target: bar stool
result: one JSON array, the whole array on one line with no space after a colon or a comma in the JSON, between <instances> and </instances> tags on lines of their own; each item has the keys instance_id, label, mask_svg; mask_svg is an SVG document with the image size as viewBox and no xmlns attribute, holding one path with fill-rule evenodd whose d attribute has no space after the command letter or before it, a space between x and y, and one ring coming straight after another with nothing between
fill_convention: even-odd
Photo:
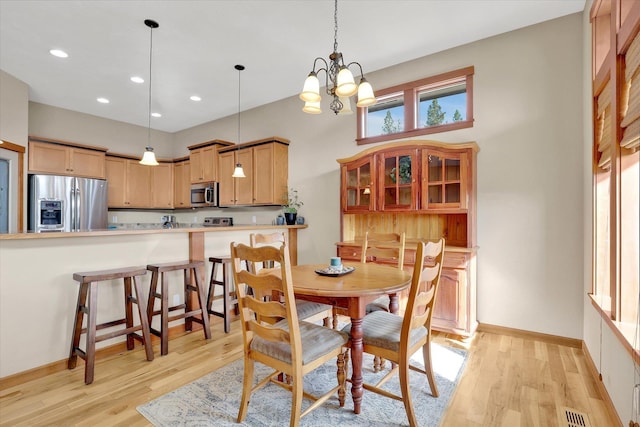
<instances>
[{"instance_id":1,"label":"bar stool","mask_svg":"<svg viewBox=\"0 0 640 427\"><path fill-rule=\"evenodd\" d=\"M237 316L239 313L237 295L231 290L231 281L233 277L231 266L231 256L218 256L216 257L209 257L209 260L212 264L212 269L209 284L207 303L207 310L209 314L221 317L224 321L224 332L229 334L231 321L230 314L231 305L234 304L234 312ZM223 311L217 311L212 308L213 302L218 299L223 299ZM216 284L222 287L222 295L214 296ZM217 270L222 265L222 281L217 280Z\"/></svg>"},{"instance_id":2,"label":"bar stool","mask_svg":"<svg viewBox=\"0 0 640 427\"><path fill-rule=\"evenodd\" d=\"M150 336L150 329L146 313L147 309L145 298L141 298L142 290L140 283L136 280L136 276L146 275L146 269L142 267L130 267L124 268L98 271L74 273L73 280L80 282L71 347L68 362L68 369L75 369L78 355L85 360L85 384L92 384L94 377L95 355L95 347L97 342L127 334L127 350L133 350L135 339L141 341L145 348L147 360L151 361L154 357ZM97 325L97 308L98 282L118 279L124 278L125 318ZM125 323L126 329L111 332L97 336L96 331L105 328L116 326ZM133 303L137 304L140 318L140 325L133 326ZM86 333L86 344L84 352L79 346L80 338L82 333ZM82 327L84 314L88 315L86 328ZM132 281L136 296L132 295ZM142 330L142 337L136 332Z\"/></svg>"},{"instance_id":3,"label":"bar stool","mask_svg":"<svg viewBox=\"0 0 640 427\"><path fill-rule=\"evenodd\" d=\"M184 318L186 331L192 331L192 322L200 323L203 327L205 339L211 339L211 334L208 315L206 313L204 288L198 270L204 267L204 261L182 261L147 265L147 270L151 271L152 275L147 310L147 316L151 334L161 337L161 355L168 355L168 322ZM183 269L185 303L169 307L168 279L165 273ZM161 323L160 330L155 329L151 326L154 315L161 315ZM191 292L196 292L198 299L199 308L191 310L192 304ZM161 302L160 310L154 310L155 298L159 298ZM180 313L170 317L168 313L182 309L185 313ZM191 274L195 279L195 287L191 283ZM160 292L158 292L158 282L159 278L161 283ZM200 313L201 318L196 317Z\"/></svg>"}]
</instances>

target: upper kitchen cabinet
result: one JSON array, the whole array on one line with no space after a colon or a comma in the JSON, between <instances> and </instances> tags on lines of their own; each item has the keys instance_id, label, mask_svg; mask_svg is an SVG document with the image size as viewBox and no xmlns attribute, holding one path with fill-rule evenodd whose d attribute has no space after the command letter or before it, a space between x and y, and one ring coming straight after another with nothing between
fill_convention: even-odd
<instances>
[{"instance_id":1,"label":"upper kitchen cabinet","mask_svg":"<svg viewBox=\"0 0 640 427\"><path fill-rule=\"evenodd\" d=\"M174 165L174 208L187 208L191 206L190 197L190 162L188 157L181 159L176 159Z\"/></svg>"},{"instance_id":2,"label":"upper kitchen cabinet","mask_svg":"<svg viewBox=\"0 0 640 427\"><path fill-rule=\"evenodd\" d=\"M196 183L218 181L218 172L217 168L218 162L218 149L233 144L230 142L215 139L187 147L190 152L190 169L191 183Z\"/></svg>"},{"instance_id":3,"label":"upper kitchen cabinet","mask_svg":"<svg viewBox=\"0 0 640 427\"><path fill-rule=\"evenodd\" d=\"M288 184L288 149L289 141L278 136L245 143L219 149L219 158L220 206L283 205L283 195L286 194ZM231 176L237 162L242 165L246 178L235 178Z\"/></svg>"},{"instance_id":4,"label":"upper kitchen cabinet","mask_svg":"<svg viewBox=\"0 0 640 427\"><path fill-rule=\"evenodd\" d=\"M40 173L83 177L105 179L105 158L106 148L89 146L55 140L46 139L35 137L30 137L28 159L29 173Z\"/></svg>"},{"instance_id":5,"label":"upper kitchen cabinet","mask_svg":"<svg viewBox=\"0 0 640 427\"><path fill-rule=\"evenodd\" d=\"M162 162L157 166L151 166L141 165L138 158L133 158L127 155L111 154L106 157L106 174L108 185L108 208L143 208L147 209L158 208L173 208L174 191L173 174L173 164L168 162Z\"/></svg>"},{"instance_id":6,"label":"upper kitchen cabinet","mask_svg":"<svg viewBox=\"0 0 640 427\"><path fill-rule=\"evenodd\" d=\"M174 206L174 167L173 163L165 162L160 162L160 164L151 168L151 180L152 202L152 207L157 208L163 208L172 209Z\"/></svg>"}]
</instances>

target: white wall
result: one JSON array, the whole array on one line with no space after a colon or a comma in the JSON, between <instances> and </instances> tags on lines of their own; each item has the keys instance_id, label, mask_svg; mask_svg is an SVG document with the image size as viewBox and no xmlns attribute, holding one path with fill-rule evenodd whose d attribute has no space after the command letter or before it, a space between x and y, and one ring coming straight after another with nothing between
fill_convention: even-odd
<instances>
[{"instance_id":1,"label":"white wall","mask_svg":"<svg viewBox=\"0 0 640 427\"><path fill-rule=\"evenodd\" d=\"M28 136L27 130L28 122L28 85L0 69L0 139L19 145L26 148ZM8 231L12 233L18 230L17 206L18 200L18 177L19 173L18 166L18 153L0 147L0 158L9 161L10 176L9 181L9 206L2 206L8 211L9 221ZM19 209L25 209L27 200L26 193L26 183L22 190L24 204ZM23 182L26 182L26 166L23 171ZM26 214L22 226L26 230Z\"/></svg>"},{"instance_id":2,"label":"white wall","mask_svg":"<svg viewBox=\"0 0 640 427\"><path fill-rule=\"evenodd\" d=\"M478 160L478 316L480 322L575 338L582 338L582 136L582 14L569 16L432 55L366 75L375 88L382 88L468 66L474 65L474 104L475 124L473 128L433 135L428 138L449 142L477 141L480 147ZM301 113L302 102L296 96L242 113L243 141L276 135L290 139L290 185L298 188L305 204L301 210L311 227L300 236L300 262L312 262L335 254L335 242L339 240L339 169L336 159L350 156L370 146L356 146L356 116L333 116L324 100L322 116ZM185 146L193 143L194 135L232 133L231 128L236 122L227 118L176 133L175 144Z\"/></svg>"}]
</instances>

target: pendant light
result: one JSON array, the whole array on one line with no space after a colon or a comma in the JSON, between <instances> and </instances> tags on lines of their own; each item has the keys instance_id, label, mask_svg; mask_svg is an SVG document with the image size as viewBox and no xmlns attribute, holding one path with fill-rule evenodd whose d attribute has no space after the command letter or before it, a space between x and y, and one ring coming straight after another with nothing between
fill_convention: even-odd
<instances>
[{"instance_id":1,"label":"pendant light","mask_svg":"<svg viewBox=\"0 0 640 427\"><path fill-rule=\"evenodd\" d=\"M148 111L148 128L147 145L142 158L139 163L143 165L156 166L159 164L156 159L151 143L151 118L152 82L152 58L153 36L153 29L159 27L159 24L155 21L147 19L143 23L150 28L150 42L149 65L149 88Z\"/></svg>"},{"instance_id":2,"label":"pendant light","mask_svg":"<svg viewBox=\"0 0 640 427\"><path fill-rule=\"evenodd\" d=\"M237 64L233 67L238 71L238 108L237 127L238 125L237 132L237 144L241 143L240 142L240 87L241 89L240 82L240 72L246 68L242 65ZM245 178L246 176L244 173L242 166L240 162L237 162L234 171L232 175L233 178Z\"/></svg>"}]
</instances>

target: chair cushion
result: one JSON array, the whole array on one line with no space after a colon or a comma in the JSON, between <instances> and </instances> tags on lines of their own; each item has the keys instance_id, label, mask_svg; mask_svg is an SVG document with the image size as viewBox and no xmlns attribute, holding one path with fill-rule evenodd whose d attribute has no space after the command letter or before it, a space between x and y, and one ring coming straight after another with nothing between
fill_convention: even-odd
<instances>
[{"instance_id":1,"label":"chair cushion","mask_svg":"<svg viewBox=\"0 0 640 427\"><path fill-rule=\"evenodd\" d=\"M296 299L296 307L299 320L300 319L305 319L322 312L332 309L332 306L325 304L309 301L304 300Z\"/></svg>"},{"instance_id":2,"label":"chair cushion","mask_svg":"<svg viewBox=\"0 0 640 427\"><path fill-rule=\"evenodd\" d=\"M366 314L373 313L371 312L378 311L389 311L389 305L390 301L388 296L383 296L366 305Z\"/></svg>"},{"instance_id":3,"label":"chair cushion","mask_svg":"<svg viewBox=\"0 0 640 427\"><path fill-rule=\"evenodd\" d=\"M347 343L348 339L348 333L331 329L303 321L299 321L302 346L302 360L304 365L331 351ZM255 337L252 341L250 346L251 350L259 352L287 363L292 363L291 352L291 347L286 343L269 341L259 337ZM284 319L273 325L286 330L289 330L287 319Z\"/></svg>"},{"instance_id":4,"label":"chair cushion","mask_svg":"<svg viewBox=\"0 0 640 427\"><path fill-rule=\"evenodd\" d=\"M399 351L400 345L400 335L403 321L403 317L383 311L375 311L370 314L366 315L363 320L363 345L370 345L387 349L394 351ZM428 332L426 328L422 326L411 331L410 336L410 347L427 336ZM351 328L350 323L341 330L350 334Z\"/></svg>"}]
</instances>

